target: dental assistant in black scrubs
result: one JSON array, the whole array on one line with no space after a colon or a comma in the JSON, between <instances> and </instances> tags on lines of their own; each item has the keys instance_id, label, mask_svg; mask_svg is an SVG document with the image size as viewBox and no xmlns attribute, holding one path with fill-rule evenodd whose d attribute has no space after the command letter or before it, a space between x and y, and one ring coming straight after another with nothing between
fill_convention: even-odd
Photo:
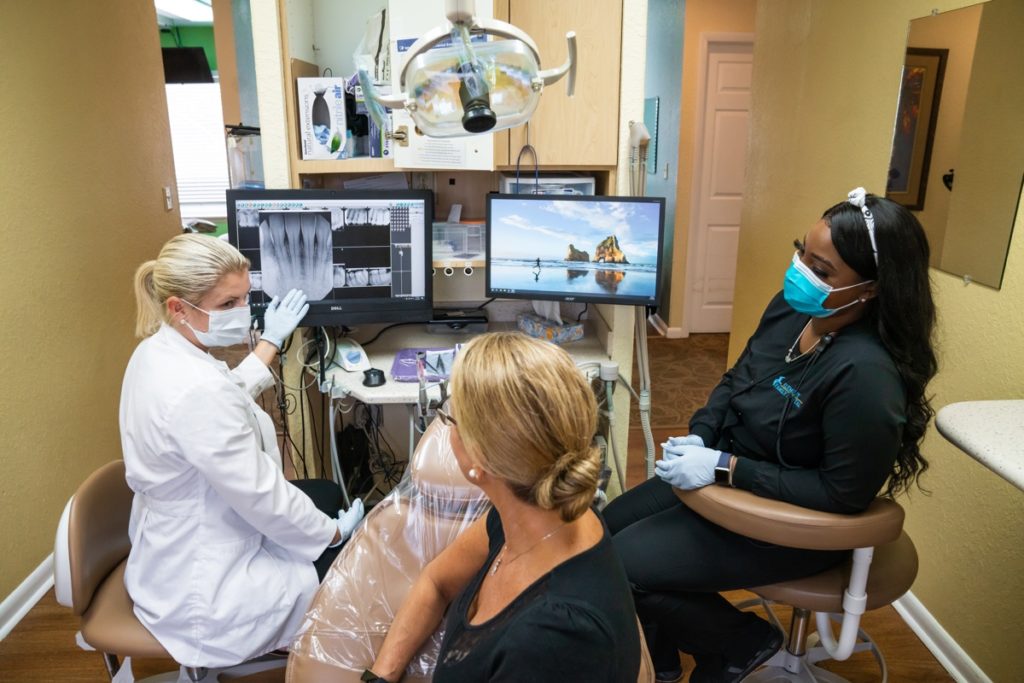
<instances>
[{"instance_id":1,"label":"dental assistant in black scrubs","mask_svg":"<svg viewBox=\"0 0 1024 683\"><path fill-rule=\"evenodd\" d=\"M765 497L823 511L854 514L865 509L883 487L889 497L908 489L928 466L918 448L932 411L924 389L937 370L931 339L935 316L928 273L929 246L918 220L902 206L856 189L841 203L829 208L799 241L781 292L773 298L742 354L690 421L690 435L670 439L656 468L657 476L615 499L603 513L633 589L637 609L650 645L659 681L676 681L682 676L677 649L694 655L697 665L689 681L739 681L771 657L782 645L783 635L769 622L735 608L717 592L809 576L842 561L844 553L786 548L758 542L712 524L686 508L671 491L717 484L737 487Z\"/></svg>"}]
</instances>

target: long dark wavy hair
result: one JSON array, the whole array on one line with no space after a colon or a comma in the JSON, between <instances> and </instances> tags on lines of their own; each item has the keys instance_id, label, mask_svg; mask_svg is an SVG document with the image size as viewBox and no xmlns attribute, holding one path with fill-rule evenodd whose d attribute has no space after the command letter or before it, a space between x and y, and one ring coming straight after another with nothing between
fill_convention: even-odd
<instances>
[{"instance_id":1,"label":"long dark wavy hair","mask_svg":"<svg viewBox=\"0 0 1024 683\"><path fill-rule=\"evenodd\" d=\"M907 391L906 422L893 471L888 480L885 495L891 498L902 492L908 492L914 483L921 489L919 478L929 466L918 448L934 412L925 389L937 371L937 359L932 345L936 315L929 274L929 246L923 228L915 216L902 205L868 193L866 203L874 218L878 261L876 265L864 216L859 208L845 201L828 209L822 217L830 228L832 241L842 259L862 277L876 281L877 296L868 302L865 316L873 324L894 361Z\"/></svg>"}]
</instances>

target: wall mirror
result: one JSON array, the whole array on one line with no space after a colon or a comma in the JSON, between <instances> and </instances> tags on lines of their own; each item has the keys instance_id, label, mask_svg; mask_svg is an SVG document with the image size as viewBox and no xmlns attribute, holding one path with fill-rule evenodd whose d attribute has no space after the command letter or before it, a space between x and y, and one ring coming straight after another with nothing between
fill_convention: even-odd
<instances>
[{"instance_id":1,"label":"wall mirror","mask_svg":"<svg viewBox=\"0 0 1024 683\"><path fill-rule=\"evenodd\" d=\"M999 289L1024 181L1024 130L1021 113L1024 109L1024 3L1019 0L991 0L979 4L910 21L907 56L899 91L887 196L914 211L928 234L932 267Z\"/></svg>"}]
</instances>

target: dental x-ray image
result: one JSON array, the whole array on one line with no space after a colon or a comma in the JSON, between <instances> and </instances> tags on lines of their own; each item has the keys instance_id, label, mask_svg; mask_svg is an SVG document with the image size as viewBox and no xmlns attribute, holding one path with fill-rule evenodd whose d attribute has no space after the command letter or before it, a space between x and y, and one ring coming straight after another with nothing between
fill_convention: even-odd
<instances>
[{"instance_id":1,"label":"dental x-ray image","mask_svg":"<svg viewBox=\"0 0 1024 683\"><path fill-rule=\"evenodd\" d=\"M249 261L252 313L259 318L273 297L285 295L292 287L305 290L311 306L304 324L347 324L363 321L418 320L430 317L429 222L433 212L429 191L391 191L384 193L291 190L229 190L229 239Z\"/></svg>"},{"instance_id":2,"label":"dental x-ray image","mask_svg":"<svg viewBox=\"0 0 1024 683\"><path fill-rule=\"evenodd\" d=\"M330 293L334 285L332 250L333 244L329 212L260 212L259 227L263 290L270 296L284 296L291 288L302 289L310 300L322 300Z\"/></svg>"},{"instance_id":3,"label":"dental x-ray image","mask_svg":"<svg viewBox=\"0 0 1024 683\"><path fill-rule=\"evenodd\" d=\"M391 222L391 209L387 207L369 207L367 208L340 208L332 209L331 214L332 229L337 230L346 226L356 225L363 226L389 226Z\"/></svg>"}]
</instances>

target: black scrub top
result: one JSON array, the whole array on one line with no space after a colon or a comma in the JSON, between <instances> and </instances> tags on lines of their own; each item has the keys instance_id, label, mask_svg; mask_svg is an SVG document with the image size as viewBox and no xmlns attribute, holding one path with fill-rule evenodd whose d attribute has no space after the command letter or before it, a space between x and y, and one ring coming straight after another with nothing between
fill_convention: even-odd
<instances>
[{"instance_id":1,"label":"black scrub top","mask_svg":"<svg viewBox=\"0 0 1024 683\"><path fill-rule=\"evenodd\" d=\"M444 636L433 679L436 683L498 682L563 683L570 681L636 683L640 662L640 640L634 605L627 577L606 530L597 545L563 562L530 586L497 615L479 625L470 624L467 614L482 581L505 541L498 511L492 508L485 523L489 538L488 560L447 611Z\"/></svg>"},{"instance_id":2,"label":"black scrub top","mask_svg":"<svg viewBox=\"0 0 1024 683\"><path fill-rule=\"evenodd\" d=\"M738 455L733 485L767 497L822 511L856 513L866 508L892 472L906 419L906 389L895 364L867 316L837 331L830 342L820 343L817 349L789 363L784 359L810 318L793 310L779 292L767 306L757 329L734 366L724 375L704 406L691 419L689 432L700 435L707 446Z\"/></svg>"}]
</instances>

